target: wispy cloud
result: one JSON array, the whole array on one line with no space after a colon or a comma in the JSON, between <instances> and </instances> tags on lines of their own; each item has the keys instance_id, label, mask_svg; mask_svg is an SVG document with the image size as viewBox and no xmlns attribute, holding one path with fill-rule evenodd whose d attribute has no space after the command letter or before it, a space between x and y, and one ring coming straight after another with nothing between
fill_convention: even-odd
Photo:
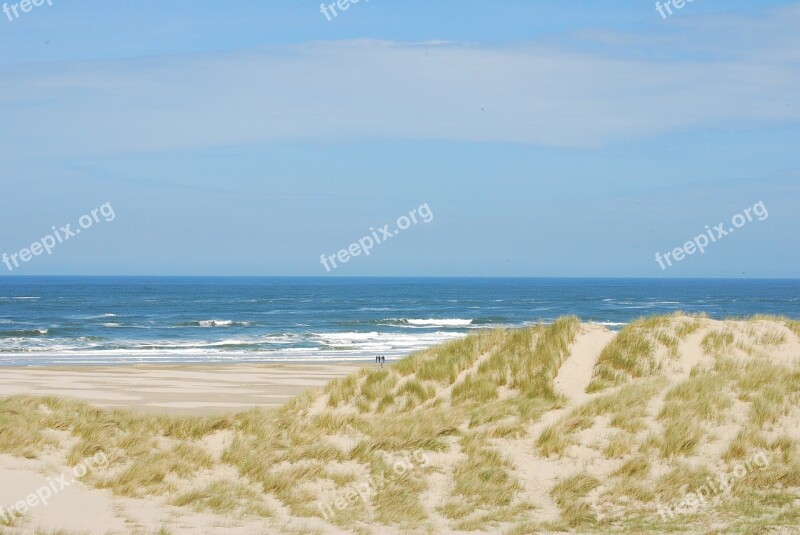
<instances>
[{"instance_id":1,"label":"wispy cloud","mask_svg":"<svg viewBox=\"0 0 800 535\"><path fill-rule=\"evenodd\" d=\"M210 54L78 63L39 63L6 68L0 75L0 132L4 139L0 153L3 158L56 157L151 151L292 140L425 139L515 143L563 147L591 147L679 131L691 127L770 122L797 122L800 118L799 9L794 7L771 12L754 21L723 16L671 21L668 30L654 34L586 34L580 51L554 42L499 46L457 43L405 43L364 40L314 43ZM636 54L642 49L661 50L663 54ZM702 50L703 56L685 53L688 49Z\"/></svg>"}]
</instances>

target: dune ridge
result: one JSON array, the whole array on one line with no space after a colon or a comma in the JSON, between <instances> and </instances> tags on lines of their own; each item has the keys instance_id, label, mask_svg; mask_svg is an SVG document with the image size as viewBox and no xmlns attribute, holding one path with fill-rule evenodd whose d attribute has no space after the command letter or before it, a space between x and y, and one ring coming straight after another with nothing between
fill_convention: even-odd
<instances>
[{"instance_id":1,"label":"dune ridge","mask_svg":"<svg viewBox=\"0 0 800 535\"><path fill-rule=\"evenodd\" d=\"M2 533L46 533L59 529L107 533L501 533L516 535L531 533L794 532L800 523L800 408L800 321L774 317L720 320L677 314L639 319L617 332L567 316L551 324L513 330L487 330L414 354L386 368L368 368L304 392L281 407L220 416L154 416L104 410L64 399L15 396L0 400L0 477L9 482L26 474L26 489L35 483L32 472L42 480L103 452L109 464L89 472L66 491L77 512L57 516L48 506L35 508L1 527ZM724 492L711 482L734 473ZM80 514L80 502L92 499L92 515Z\"/></svg>"}]
</instances>

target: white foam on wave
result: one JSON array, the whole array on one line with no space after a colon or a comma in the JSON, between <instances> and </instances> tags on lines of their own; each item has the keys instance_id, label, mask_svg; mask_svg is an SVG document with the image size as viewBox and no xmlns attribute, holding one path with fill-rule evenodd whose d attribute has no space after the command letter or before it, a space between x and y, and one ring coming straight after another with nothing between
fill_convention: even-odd
<instances>
[{"instance_id":1,"label":"white foam on wave","mask_svg":"<svg viewBox=\"0 0 800 535\"><path fill-rule=\"evenodd\" d=\"M356 332L318 333L313 335L314 341L325 347L333 349L343 349L361 352L388 351L411 351L427 347L449 340L463 336L459 333L437 331L432 333L416 334L368 332L370 333Z\"/></svg>"},{"instance_id":2,"label":"white foam on wave","mask_svg":"<svg viewBox=\"0 0 800 535\"><path fill-rule=\"evenodd\" d=\"M201 327L214 327L231 326L234 322L231 320L203 320L198 322Z\"/></svg>"},{"instance_id":3,"label":"white foam on wave","mask_svg":"<svg viewBox=\"0 0 800 535\"><path fill-rule=\"evenodd\" d=\"M212 319L210 320L204 320L197 322L199 326L204 327L218 327L241 326L247 326L253 324L250 322L238 322L231 320L216 320Z\"/></svg>"},{"instance_id":4,"label":"white foam on wave","mask_svg":"<svg viewBox=\"0 0 800 535\"><path fill-rule=\"evenodd\" d=\"M325 343L330 345L332 343L349 343L374 339L382 335L377 332L336 332L334 333L314 333L313 336L317 337Z\"/></svg>"},{"instance_id":5,"label":"white foam on wave","mask_svg":"<svg viewBox=\"0 0 800 535\"><path fill-rule=\"evenodd\" d=\"M318 360L323 361L372 360L377 353L392 358L400 358L410 353L464 336L464 333L444 329L435 331L381 332L277 333L269 335L239 336L218 340L147 340L137 339L109 340L81 338L24 338L0 340L0 364L13 362L17 365L97 363L102 364L148 362L156 362L291 361ZM236 323L223 319L223 326ZM221 320L207 320L219 325ZM117 324L107 321L109 327Z\"/></svg>"},{"instance_id":6,"label":"white foam on wave","mask_svg":"<svg viewBox=\"0 0 800 535\"><path fill-rule=\"evenodd\" d=\"M269 335L265 337L262 337L257 340L257 343L276 344L289 344L297 342L300 336L296 334L282 334L280 335Z\"/></svg>"},{"instance_id":7,"label":"white foam on wave","mask_svg":"<svg viewBox=\"0 0 800 535\"><path fill-rule=\"evenodd\" d=\"M117 317L117 314L111 313L103 313L105 314L91 315L86 315L72 316L72 318L85 320L98 319L106 318Z\"/></svg>"},{"instance_id":8,"label":"white foam on wave","mask_svg":"<svg viewBox=\"0 0 800 535\"><path fill-rule=\"evenodd\" d=\"M472 324L473 320L471 319L409 319L405 321L410 325L419 326L444 327L451 327L468 326Z\"/></svg>"},{"instance_id":9,"label":"white foam on wave","mask_svg":"<svg viewBox=\"0 0 800 535\"><path fill-rule=\"evenodd\" d=\"M200 343L195 344L199 347L211 347L226 346L247 345L251 345L255 342L249 340L231 339L214 342Z\"/></svg>"}]
</instances>

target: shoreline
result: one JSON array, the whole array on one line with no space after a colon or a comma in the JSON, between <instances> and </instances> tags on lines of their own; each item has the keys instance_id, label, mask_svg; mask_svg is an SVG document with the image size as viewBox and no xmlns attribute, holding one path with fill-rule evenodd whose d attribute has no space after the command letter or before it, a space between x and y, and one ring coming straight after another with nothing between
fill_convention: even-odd
<instances>
[{"instance_id":1,"label":"shoreline","mask_svg":"<svg viewBox=\"0 0 800 535\"><path fill-rule=\"evenodd\" d=\"M46 353L36 354L36 358L31 358L31 353L0 354L0 369L41 368L59 368L70 369L79 367L88 368L94 367L175 366L282 365L295 365L358 364L365 365L374 362L374 357L379 354L386 356L387 361L395 362L404 358L417 351L423 351L438 344L427 346L420 346L409 351L376 351L369 354L321 354L299 356L285 355L269 358L245 358L250 356L242 353L233 353L213 356L207 355L193 356L189 354L183 354L178 356L162 353L151 355L146 359L140 355L128 354L120 358L118 354L111 358L107 355L87 353ZM442 340L443 343L451 340ZM85 360L91 358L97 360Z\"/></svg>"},{"instance_id":2,"label":"shoreline","mask_svg":"<svg viewBox=\"0 0 800 535\"><path fill-rule=\"evenodd\" d=\"M310 387L322 387L335 378L345 376L372 363L349 362L320 363L251 363L78 365L44 366L0 366L0 397L21 395L62 397L86 402L99 408L114 409L128 409L147 414L177 414L198 415L240 412L256 407L276 407Z\"/></svg>"}]
</instances>

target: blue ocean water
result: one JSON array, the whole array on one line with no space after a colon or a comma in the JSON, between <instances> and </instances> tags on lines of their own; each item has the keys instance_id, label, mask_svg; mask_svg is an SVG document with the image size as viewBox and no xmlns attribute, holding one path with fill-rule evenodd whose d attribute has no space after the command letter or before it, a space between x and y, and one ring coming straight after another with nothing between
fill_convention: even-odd
<instances>
[{"instance_id":1,"label":"blue ocean water","mask_svg":"<svg viewBox=\"0 0 800 535\"><path fill-rule=\"evenodd\" d=\"M800 317L800 280L765 280L525 279L357 278L185 278L143 277L0 277L0 365L89 364L176 362L371 360L376 354L397 357L483 327L525 325L570 314L617 329L635 317L677 311L704 312L713 317L745 316L760 313Z\"/></svg>"}]
</instances>

